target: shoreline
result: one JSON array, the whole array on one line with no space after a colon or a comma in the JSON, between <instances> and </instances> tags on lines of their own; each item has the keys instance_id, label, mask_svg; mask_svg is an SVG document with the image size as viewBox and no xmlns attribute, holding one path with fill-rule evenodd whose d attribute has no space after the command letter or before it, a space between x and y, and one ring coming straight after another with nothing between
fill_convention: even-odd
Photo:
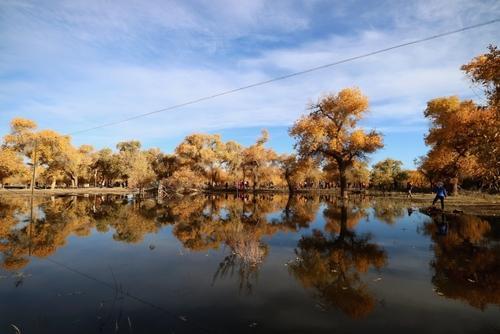
<instances>
[{"instance_id":1,"label":"shoreline","mask_svg":"<svg viewBox=\"0 0 500 334\"><path fill-rule=\"evenodd\" d=\"M468 193L455 196L450 196L445 199L445 213L460 213L483 216L500 217L500 195L484 194L479 193L475 194ZM405 192L390 192L384 193L377 191L368 191L364 193L358 192L354 192L350 194L351 200L355 200L360 197L364 197L370 200L387 200L397 202L408 206L408 208L415 208L424 209L430 207L434 198L434 194L428 193L419 193L413 194L413 198L407 198ZM35 189L33 197L60 196L85 195L120 195L139 194L139 190L135 189L120 188L88 188L66 189ZM294 192L294 195L301 196L319 196L324 195L337 196L339 192L334 189L306 189ZM6 189L2 188L0 191L0 196L18 196L27 197L31 196L31 189ZM251 195L268 194L285 195L289 193L287 189L258 189L254 192L253 190L238 193ZM235 195L237 191L207 190L200 190L197 194L216 195L231 194ZM440 207L437 203L436 208Z\"/></svg>"},{"instance_id":2,"label":"shoreline","mask_svg":"<svg viewBox=\"0 0 500 334\"><path fill-rule=\"evenodd\" d=\"M115 194L119 195L130 194L135 194L140 192L135 189L120 188L116 187L117 188L86 188L64 189L35 189L33 193L35 197L36 196L64 195L78 195L93 194L97 195L104 194ZM31 189L10 189L0 188L0 195L23 196L31 196Z\"/></svg>"}]
</instances>

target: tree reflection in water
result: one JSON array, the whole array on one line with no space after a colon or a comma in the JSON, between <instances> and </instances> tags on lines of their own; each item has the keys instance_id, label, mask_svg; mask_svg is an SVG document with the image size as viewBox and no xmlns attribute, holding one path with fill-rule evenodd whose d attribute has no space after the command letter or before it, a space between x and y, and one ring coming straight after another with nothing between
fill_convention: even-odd
<instances>
[{"instance_id":1,"label":"tree reflection in water","mask_svg":"<svg viewBox=\"0 0 500 334\"><path fill-rule=\"evenodd\" d=\"M319 300L326 306L331 306L339 309L351 317L358 318L368 315L373 309L375 301L360 277L360 273L365 273L372 267L378 270L387 264L387 253L377 245L370 242L370 235L361 236L352 230L364 214L362 210L330 204L324 213L327 222L323 231L314 230L311 236L304 236L300 239L296 253L298 259L288 267L290 272L305 288L312 289Z\"/></svg>"},{"instance_id":2,"label":"tree reflection in water","mask_svg":"<svg viewBox=\"0 0 500 334\"><path fill-rule=\"evenodd\" d=\"M302 195L292 195L287 198L286 204L279 218L274 220L275 223L283 224L293 231L298 231L302 228L307 228L314 219L320 205L320 199L318 196Z\"/></svg>"},{"instance_id":3,"label":"tree reflection in water","mask_svg":"<svg viewBox=\"0 0 500 334\"><path fill-rule=\"evenodd\" d=\"M2 267L9 270L18 270L29 264L29 256L46 257L55 253L58 248L64 246L69 236L74 235L82 237L89 236L93 228L102 233L112 231L112 238L117 241L131 243L141 242L146 234L157 233L163 225L172 225L174 235L186 249L199 252L204 252L210 249L227 249L228 253L217 269L213 280L238 273L240 291L251 292L252 282L256 280L259 268L269 251L268 246L261 240L266 236L271 236L280 231L296 231L301 228L308 226L319 206L318 198L276 196L270 195L246 195L242 196L224 195L195 196L169 199L163 203L158 203L154 200L134 201L121 196L59 197L35 199L34 208L34 216L30 223L30 213L29 198L4 198L0 201L2 220L0 228L0 251L3 255ZM280 218L271 219L268 214L281 212Z\"/></svg>"},{"instance_id":4,"label":"tree reflection in water","mask_svg":"<svg viewBox=\"0 0 500 334\"><path fill-rule=\"evenodd\" d=\"M128 242L140 242L145 234L157 232L162 223L156 221L156 212L150 212L155 208L146 202L127 205L123 204L124 197L114 196L96 196L91 199L74 196L69 197L54 197L49 200L35 199L34 208L34 215L30 222L30 213L29 200L24 198L2 198L2 214L7 218L2 221L0 233L0 251L3 255L2 268L9 270L20 270L29 263L29 256L46 257L55 253L57 249L65 245L67 238L71 235L83 237L90 235L92 229L96 228L99 232L107 232L110 228L114 229L113 239Z\"/></svg>"},{"instance_id":5,"label":"tree reflection in water","mask_svg":"<svg viewBox=\"0 0 500 334\"><path fill-rule=\"evenodd\" d=\"M135 201L119 196L111 196L35 198L34 213L31 225L29 198L0 198L0 251L2 255L1 268L17 272L29 264L30 256L48 257L64 246L71 235L82 237L89 236L94 228L99 232L112 232L113 239L120 242L140 243L147 234L157 233L164 225L172 225L173 234L187 250L205 252L211 249L222 249L227 252L215 270L214 284L218 279L236 277L240 292L251 293L257 279L259 271L270 251L265 239L279 232L295 232L307 227L314 220L321 203L328 203L323 213L326 219L325 227L301 238L295 251L299 260L289 266L290 273L305 287L313 290L323 304L338 308L352 317L361 317L370 313L374 306L374 300L360 276L371 268L380 269L387 263L386 251L370 241L370 236L357 234L354 229L369 207L373 207L375 216L389 223L402 214L402 206L381 201L370 203L360 198L353 207L335 205L335 199L326 197L300 196L247 195L239 196L231 194L172 198L162 204L152 200ZM437 215L431 223L425 223L423 231L432 238L434 256L431 267L434 272L432 281L439 292L450 298L466 301L473 306L483 310L489 304L500 305L500 247L498 235L488 221L476 217Z\"/></svg>"},{"instance_id":6,"label":"tree reflection in water","mask_svg":"<svg viewBox=\"0 0 500 334\"><path fill-rule=\"evenodd\" d=\"M210 196L206 204L193 211L182 220L175 221L174 233L185 247L197 251L204 251L210 249L218 249L222 246L228 249L229 253L220 263L213 277L213 285L218 279L237 276L239 291L248 294L252 293L253 285L257 280L260 267L269 252L268 245L261 240L267 236L271 236L280 231L295 231L301 226L307 226L313 218L319 204L315 206L308 201L286 198L282 196L262 195L246 196L229 199L225 196ZM278 219L269 219L269 214L282 210L285 205L285 200L287 204L285 209Z\"/></svg>"},{"instance_id":7,"label":"tree reflection in water","mask_svg":"<svg viewBox=\"0 0 500 334\"><path fill-rule=\"evenodd\" d=\"M385 223L389 225L394 225L396 222L396 220L404 215L404 211L409 203L399 201L395 201L391 199L383 198L378 198L372 202L371 205L373 208L374 213L374 217L380 221Z\"/></svg>"},{"instance_id":8,"label":"tree reflection in water","mask_svg":"<svg viewBox=\"0 0 500 334\"><path fill-rule=\"evenodd\" d=\"M430 235L433 243L434 258L431 262L431 267L434 272L432 281L438 292L446 297L464 301L474 307L483 310L490 304L500 305L500 245L498 237L494 236L491 225L488 221L475 216L461 215L453 215L435 214L431 222L424 225L425 234Z\"/></svg>"}]
</instances>

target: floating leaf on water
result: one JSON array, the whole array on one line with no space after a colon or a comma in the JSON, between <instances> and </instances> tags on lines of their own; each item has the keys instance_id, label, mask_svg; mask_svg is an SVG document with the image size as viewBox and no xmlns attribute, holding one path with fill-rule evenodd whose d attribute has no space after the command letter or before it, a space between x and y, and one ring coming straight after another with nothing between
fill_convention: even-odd
<instances>
[{"instance_id":1,"label":"floating leaf on water","mask_svg":"<svg viewBox=\"0 0 500 334\"><path fill-rule=\"evenodd\" d=\"M476 283L476 281L472 279L468 278L467 280L472 283Z\"/></svg>"},{"instance_id":2,"label":"floating leaf on water","mask_svg":"<svg viewBox=\"0 0 500 334\"><path fill-rule=\"evenodd\" d=\"M187 317L185 316L179 316L179 319L186 322L187 321Z\"/></svg>"},{"instance_id":3,"label":"floating leaf on water","mask_svg":"<svg viewBox=\"0 0 500 334\"><path fill-rule=\"evenodd\" d=\"M377 278L373 280L373 282L377 282L382 280L382 278L380 277Z\"/></svg>"},{"instance_id":4,"label":"floating leaf on water","mask_svg":"<svg viewBox=\"0 0 500 334\"><path fill-rule=\"evenodd\" d=\"M436 293L440 296L444 296L444 293L440 292L441 291L436 291Z\"/></svg>"}]
</instances>

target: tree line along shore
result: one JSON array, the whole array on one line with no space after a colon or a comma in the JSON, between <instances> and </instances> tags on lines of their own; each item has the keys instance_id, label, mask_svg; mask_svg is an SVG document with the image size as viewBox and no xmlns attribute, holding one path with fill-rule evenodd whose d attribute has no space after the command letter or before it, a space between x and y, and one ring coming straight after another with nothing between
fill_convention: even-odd
<instances>
[{"instance_id":1,"label":"tree line along shore","mask_svg":"<svg viewBox=\"0 0 500 334\"><path fill-rule=\"evenodd\" d=\"M0 153L0 183L4 188L34 187L70 192L121 187L125 191L159 188L163 191L189 192L193 190L282 191L292 192L314 190L329 191L335 189L341 197L346 197L349 190L362 191L366 189L388 191L407 189L429 190L438 182L443 182L453 195L461 189L498 193L500 189L500 92L500 49L490 44L486 53L477 56L461 68L473 84L481 86L487 100L481 105L471 100L462 100L457 96L437 97L427 102L427 106L423 112L431 125L424 139L429 148L427 155L415 158L416 170L405 170L401 161L388 158L369 167L369 155L383 147L383 134L374 130L365 130L357 124L369 110L368 98L357 88L347 88L321 96L317 101L308 105L306 114L298 119L288 131L295 142L293 154L279 154L266 145L269 136L265 129L253 144L244 146L235 141L223 141L220 135L198 133L187 135L171 155L156 148L143 149L137 140L119 142L114 150L107 148L96 150L90 145L73 146L70 137L49 129L40 130L34 121L21 118L12 118L9 133L3 137Z\"/></svg>"}]
</instances>

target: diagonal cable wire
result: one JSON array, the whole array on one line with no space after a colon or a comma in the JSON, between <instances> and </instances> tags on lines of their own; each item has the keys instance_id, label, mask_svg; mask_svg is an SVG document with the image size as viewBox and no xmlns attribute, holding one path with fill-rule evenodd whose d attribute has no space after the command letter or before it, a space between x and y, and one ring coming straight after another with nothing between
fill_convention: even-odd
<instances>
[{"instance_id":1,"label":"diagonal cable wire","mask_svg":"<svg viewBox=\"0 0 500 334\"><path fill-rule=\"evenodd\" d=\"M445 32L419 39L408 42L395 45L363 54L351 57L299 71L276 77L244 86L224 91L195 99L153 111L140 114L119 120L106 123L69 133L68 135L75 135L106 127L108 127L155 114L180 108L234 93L244 90L260 86L321 70L345 63L387 52L396 49L417 44L451 35L471 30L496 23L500 22L500 18L468 26L467 26L454 30Z\"/></svg>"},{"instance_id":2,"label":"diagonal cable wire","mask_svg":"<svg viewBox=\"0 0 500 334\"><path fill-rule=\"evenodd\" d=\"M164 313L175 320L185 325L189 326L198 330L205 333L213 333L214 331L205 327L196 324L192 322L187 322L180 319L180 317L163 307L150 302L127 291L120 290L121 294L131 299L139 302L146 305L158 310ZM113 290L117 290L116 283L114 285L105 281L92 276L81 271L77 269L71 267L61 262L54 260L50 258L44 259L69 271L88 279L107 287Z\"/></svg>"}]
</instances>

